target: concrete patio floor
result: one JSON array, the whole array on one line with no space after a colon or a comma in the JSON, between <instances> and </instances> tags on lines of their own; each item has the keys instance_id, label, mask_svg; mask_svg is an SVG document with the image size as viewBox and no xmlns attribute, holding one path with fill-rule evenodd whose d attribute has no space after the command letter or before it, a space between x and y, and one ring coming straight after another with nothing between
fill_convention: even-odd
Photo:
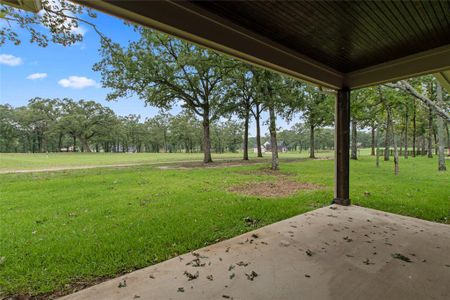
<instances>
[{"instance_id":1,"label":"concrete patio floor","mask_svg":"<svg viewBox=\"0 0 450 300\"><path fill-rule=\"evenodd\" d=\"M450 226L355 206L345 207L335 205L315 210L259 229L239 236L105 282L63 298L67 300L96 299L292 299L450 299Z\"/></svg>"}]
</instances>

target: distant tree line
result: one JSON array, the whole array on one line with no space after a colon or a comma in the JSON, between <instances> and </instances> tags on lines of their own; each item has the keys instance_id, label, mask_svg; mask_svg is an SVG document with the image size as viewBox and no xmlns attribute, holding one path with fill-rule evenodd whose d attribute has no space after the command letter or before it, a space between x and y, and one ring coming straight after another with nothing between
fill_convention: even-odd
<instances>
[{"instance_id":1,"label":"distant tree line","mask_svg":"<svg viewBox=\"0 0 450 300\"><path fill-rule=\"evenodd\" d=\"M110 109L93 101L75 101L71 99L53 99L35 98L30 100L27 106L14 108L9 105L0 105L0 152L24 152L37 153L42 152L128 152L202 152L201 122L186 110L175 116L166 113L162 113L156 116L142 121L139 115L118 116ZM238 151L241 147L243 134L242 123L235 120L216 120L211 124L212 150L218 153Z\"/></svg>"}]
</instances>

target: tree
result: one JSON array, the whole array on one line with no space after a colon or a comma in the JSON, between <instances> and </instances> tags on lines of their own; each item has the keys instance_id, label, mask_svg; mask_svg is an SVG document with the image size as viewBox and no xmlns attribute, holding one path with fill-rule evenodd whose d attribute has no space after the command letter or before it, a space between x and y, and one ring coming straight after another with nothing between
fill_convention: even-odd
<instances>
[{"instance_id":1,"label":"tree","mask_svg":"<svg viewBox=\"0 0 450 300\"><path fill-rule=\"evenodd\" d=\"M196 151L197 147L200 148L202 139L201 134L201 123L197 120L192 112L188 110L186 110L181 113L175 116L170 119L171 143L178 146L178 148L183 149L187 152L192 152Z\"/></svg>"},{"instance_id":2,"label":"tree","mask_svg":"<svg viewBox=\"0 0 450 300\"><path fill-rule=\"evenodd\" d=\"M92 138L98 135L108 133L108 127L116 120L114 112L110 109L101 105L93 101L89 101L81 100L77 102L67 98L63 100L63 113L60 121L60 125L63 130L74 138L74 148L75 146L75 139L79 140L84 151L91 152L90 144L89 143Z\"/></svg>"},{"instance_id":3,"label":"tree","mask_svg":"<svg viewBox=\"0 0 450 300\"><path fill-rule=\"evenodd\" d=\"M263 157L262 153L261 144L261 129L260 125L261 121L261 115L264 109L264 107L260 100L256 99L255 100L253 107L252 105L251 112L255 120L256 130L256 139L257 157Z\"/></svg>"},{"instance_id":4,"label":"tree","mask_svg":"<svg viewBox=\"0 0 450 300\"><path fill-rule=\"evenodd\" d=\"M221 123L217 121L212 124L212 148L218 153L231 152L235 152L241 147L243 131L242 130L242 123L234 120L229 119Z\"/></svg>"},{"instance_id":5,"label":"tree","mask_svg":"<svg viewBox=\"0 0 450 300\"><path fill-rule=\"evenodd\" d=\"M435 110L437 114L438 114L448 122L450 121L450 115L446 110L445 108L441 107L438 105L423 93L421 93L414 88L408 81L404 80L401 81L396 83L386 84L386 86L393 88L394 88L408 92L410 94L421 101L424 104L429 107L430 107ZM419 81L421 82L425 79L420 77Z\"/></svg>"},{"instance_id":6,"label":"tree","mask_svg":"<svg viewBox=\"0 0 450 300\"><path fill-rule=\"evenodd\" d=\"M376 138L375 133L376 129L379 125L378 120L380 117L380 103L376 94L376 90L373 88L366 88L362 89L359 89L352 92L351 107L352 136L351 141L351 159L357 159L358 132L358 128L365 128L369 127L371 130L371 155L375 156L375 144Z\"/></svg>"},{"instance_id":7,"label":"tree","mask_svg":"<svg viewBox=\"0 0 450 300\"><path fill-rule=\"evenodd\" d=\"M315 129L322 126L331 125L333 121L334 111L333 107L334 103L333 97L323 91L319 88L314 87L299 83L296 86L296 94L294 102L290 106L293 111L302 111L302 117L305 121L305 125L309 127L310 141L309 139L310 158L315 158Z\"/></svg>"},{"instance_id":8,"label":"tree","mask_svg":"<svg viewBox=\"0 0 450 300\"><path fill-rule=\"evenodd\" d=\"M256 70L254 73L257 89L257 96L258 102L268 109L269 113L269 119L268 119L272 157L271 164L272 170L279 170L278 148L277 135L276 118L277 114L285 117L289 115L292 110L287 108L296 102L298 94L296 92L296 86L298 83L276 73L265 70Z\"/></svg>"},{"instance_id":9,"label":"tree","mask_svg":"<svg viewBox=\"0 0 450 300\"><path fill-rule=\"evenodd\" d=\"M80 30L80 24L84 24L90 27L100 36L102 40L108 40L91 20L97 17L96 13L92 10L83 6L64 0L40 0L41 9L39 13L33 13L18 9L4 3L0 3L0 18L4 21L0 31L0 46L8 42L18 45L22 43L23 37L19 36L19 30L23 31L29 34L29 43L35 43L41 47L47 47L50 41L67 47L83 40L82 30Z\"/></svg>"},{"instance_id":10,"label":"tree","mask_svg":"<svg viewBox=\"0 0 450 300\"><path fill-rule=\"evenodd\" d=\"M57 106L60 105L60 101L57 99L46 99L37 97L30 100L28 107L30 111L30 116L29 123L34 129L36 133L38 142L38 147L39 151L48 152L49 144L49 138L50 136L56 128L56 121L58 116L57 111Z\"/></svg>"},{"instance_id":11,"label":"tree","mask_svg":"<svg viewBox=\"0 0 450 300\"><path fill-rule=\"evenodd\" d=\"M148 118L145 122L146 129L149 135L148 140L152 146L154 152L158 152L162 151L167 153L169 151L168 147L169 143L169 130L170 120L171 116L163 113L152 118Z\"/></svg>"},{"instance_id":12,"label":"tree","mask_svg":"<svg viewBox=\"0 0 450 300\"><path fill-rule=\"evenodd\" d=\"M442 116L438 116L437 119L438 143L439 141L438 162L438 170L441 171L446 171L445 158L445 137L444 124L444 120ZM441 85L437 81L437 101L439 106L443 106L444 104L443 97L443 93Z\"/></svg>"},{"instance_id":13,"label":"tree","mask_svg":"<svg viewBox=\"0 0 450 300\"><path fill-rule=\"evenodd\" d=\"M396 83L388 84L386 85L397 90L405 92L407 95L411 95L422 103L422 106L426 108L427 120L426 131L423 124L419 124L419 130L428 132L426 140L427 144L427 153L429 158L432 158L433 140L433 133L436 141L436 133L434 129L434 120L433 116L435 115L449 122L450 120L450 116L448 113L448 104L443 101L435 101L437 96L437 91L433 88L438 84L433 76L426 76L407 81L403 80ZM416 153L417 116L417 109L414 100L413 121L413 157ZM422 136L422 146L424 146L425 140ZM419 114L420 117L423 114ZM424 149L422 148L422 154Z\"/></svg>"},{"instance_id":14,"label":"tree","mask_svg":"<svg viewBox=\"0 0 450 300\"><path fill-rule=\"evenodd\" d=\"M392 142L394 149L394 171L395 175L398 175L399 170L398 147L395 122L396 118L395 112L403 103L404 99L401 94L396 91L391 89L387 89L379 85L378 92L380 101L386 114L385 137L385 147L384 160L388 161L390 157L390 146Z\"/></svg>"},{"instance_id":15,"label":"tree","mask_svg":"<svg viewBox=\"0 0 450 300\"><path fill-rule=\"evenodd\" d=\"M101 47L102 60L94 65L94 70L101 72L103 86L113 89L106 98L112 100L134 94L147 103L160 108L169 108L179 101L182 103L182 107L190 110L202 119L203 133L203 150L205 163L212 162L211 154L210 123L220 117L222 105L221 101L228 87L224 81L237 63L223 55L172 37L147 29L135 27L136 31L141 35L139 41L131 42L125 50L118 44L113 44L113 48L107 47Z\"/></svg>"},{"instance_id":16,"label":"tree","mask_svg":"<svg viewBox=\"0 0 450 300\"><path fill-rule=\"evenodd\" d=\"M19 127L17 125L14 108L7 104L5 105L0 104L0 152L17 152L18 140L20 133Z\"/></svg>"},{"instance_id":17,"label":"tree","mask_svg":"<svg viewBox=\"0 0 450 300\"><path fill-rule=\"evenodd\" d=\"M231 73L231 87L229 90L227 97L231 101L226 101L230 104L229 112L235 112L240 119L244 119L243 160L248 160L249 131L250 115L252 112L252 108L256 103L256 80L253 75L254 74L252 66L243 63ZM258 139L258 134L259 128L257 128L257 141ZM260 139L259 141L259 148L260 146Z\"/></svg>"}]
</instances>

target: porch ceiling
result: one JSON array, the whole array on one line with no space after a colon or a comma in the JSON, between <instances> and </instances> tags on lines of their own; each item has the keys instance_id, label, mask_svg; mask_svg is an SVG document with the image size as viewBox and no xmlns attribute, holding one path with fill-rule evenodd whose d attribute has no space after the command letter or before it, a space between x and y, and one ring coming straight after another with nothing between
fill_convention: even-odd
<instances>
[{"instance_id":1,"label":"porch ceiling","mask_svg":"<svg viewBox=\"0 0 450 300\"><path fill-rule=\"evenodd\" d=\"M337 1L333 2L311 1L163 1L103 0L99 1L75 0L86 5L129 20L231 55L244 60L300 79L331 88L351 87L356 88L404 78L442 71L450 69L450 1L410 1L406 2L394 1L361 1L349 2Z\"/></svg>"}]
</instances>

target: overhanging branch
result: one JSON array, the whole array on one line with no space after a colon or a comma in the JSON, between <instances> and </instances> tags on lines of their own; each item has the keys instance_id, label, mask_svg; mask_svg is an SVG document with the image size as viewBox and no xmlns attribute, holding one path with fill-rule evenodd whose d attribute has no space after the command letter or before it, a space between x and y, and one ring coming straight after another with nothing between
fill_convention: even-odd
<instances>
[{"instance_id":1,"label":"overhanging branch","mask_svg":"<svg viewBox=\"0 0 450 300\"><path fill-rule=\"evenodd\" d=\"M400 89L409 93L421 101L425 104L434 109L438 115L439 115L445 120L450 123L450 114L444 109L440 107L434 102L420 93L406 81L403 80L396 83L389 83L384 85L391 88L396 88Z\"/></svg>"}]
</instances>

